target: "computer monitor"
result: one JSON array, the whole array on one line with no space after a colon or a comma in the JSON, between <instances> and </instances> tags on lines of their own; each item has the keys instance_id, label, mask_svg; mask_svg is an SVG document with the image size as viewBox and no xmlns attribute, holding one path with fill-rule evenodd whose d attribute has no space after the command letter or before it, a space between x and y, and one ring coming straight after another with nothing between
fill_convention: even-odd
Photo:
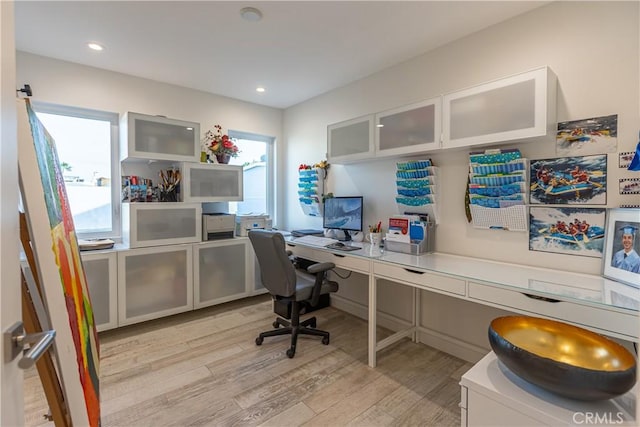
<instances>
[{"instance_id":1,"label":"computer monitor","mask_svg":"<svg viewBox=\"0 0 640 427\"><path fill-rule=\"evenodd\" d=\"M345 236L344 240L352 240L349 231L363 231L363 196L351 196L349 197L338 197L326 198L324 202L323 227L326 229L332 229L344 231Z\"/></svg>"}]
</instances>

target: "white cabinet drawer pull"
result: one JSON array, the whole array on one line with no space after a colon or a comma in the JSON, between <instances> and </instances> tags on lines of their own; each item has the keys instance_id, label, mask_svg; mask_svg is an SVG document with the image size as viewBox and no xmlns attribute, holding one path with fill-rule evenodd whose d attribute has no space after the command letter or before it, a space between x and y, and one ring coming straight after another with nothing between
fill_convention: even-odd
<instances>
[{"instance_id":1,"label":"white cabinet drawer pull","mask_svg":"<svg viewBox=\"0 0 640 427\"><path fill-rule=\"evenodd\" d=\"M529 298L546 302L555 303L557 303L561 301L559 300L541 296L524 293L521 293L525 296Z\"/></svg>"},{"instance_id":2,"label":"white cabinet drawer pull","mask_svg":"<svg viewBox=\"0 0 640 427\"><path fill-rule=\"evenodd\" d=\"M405 271L416 274L424 274L424 272L422 271L418 271L410 269L404 268Z\"/></svg>"}]
</instances>

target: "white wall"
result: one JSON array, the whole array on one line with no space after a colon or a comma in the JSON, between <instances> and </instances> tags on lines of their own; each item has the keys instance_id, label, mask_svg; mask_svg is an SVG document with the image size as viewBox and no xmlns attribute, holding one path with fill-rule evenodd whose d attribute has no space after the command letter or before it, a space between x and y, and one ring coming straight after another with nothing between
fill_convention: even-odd
<instances>
[{"instance_id":1,"label":"white wall","mask_svg":"<svg viewBox=\"0 0 640 427\"><path fill-rule=\"evenodd\" d=\"M284 118L287 153L286 224L288 228L321 227L320 220L303 216L296 202L295 188L297 164L314 162L324 158L326 150L326 125L333 123L411 103L545 65L549 65L558 77L557 121L562 121L618 114L618 151L633 151L638 140L639 120L639 6L637 2L554 2L346 86L287 109ZM601 259L529 251L527 233L473 229L465 220L464 197L468 166L468 150L428 153L440 170L441 222L436 228L436 251L599 275L601 269ZM363 195L365 199L365 223L374 223L395 213L395 160L390 159L346 165L331 165L327 187L337 195ZM487 347L486 328L490 319L503 313L490 308L461 303L451 298L425 293L423 300L424 324L448 336L456 336L473 345ZM618 195L618 178L638 175L618 168L617 153L608 155L608 184L607 207L616 207L623 203L637 203L637 197ZM528 143L503 145L519 148L525 157L532 159L556 157L553 137ZM366 304L366 289L358 295L351 294L345 298Z\"/></svg>"},{"instance_id":2,"label":"white wall","mask_svg":"<svg viewBox=\"0 0 640 427\"><path fill-rule=\"evenodd\" d=\"M286 225L291 228L320 224L320 219L305 218L295 200L297 164L319 161L326 153L326 128L328 124L403 105L544 65L549 65L558 77L558 122L618 113L618 151L634 151L639 129L638 4L634 2L560 2L551 4L487 29L384 71L286 110L284 119L287 150ZM428 153L440 170L442 222L437 228L436 245L438 251L560 269L599 274L601 267L600 259L569 256L529 251L527 233L479 230L467 224L463 206L468 164L468 150ZM331 165L327 189L337 194L362 194L366 201L366 222L376 222L395 213L395 159L345 165ZM609 157L607 207L616 207L622 203L631 203L633 196L620 196L617 190L618 177L633 176L631 172L619 169L617 155L612 153ZM528 143L504 145L519 148L528 159L556 157L553 138L548 138Z\"/></svg>"},{"instance_id":3,"label":"white wall","mask_svg":"<svg viewBox=\"0 0 640 427\"><path fill-rule=\"evenodd\" d=\"M280 148L282 141L282 110L263 106L195 90L63 61L56 60L23 52L17 52L17 76L19 84L29 83L33 91L32 100L120 113L131 111L146 114L162 116L201 123L201 134L219 123L225 131L229 129L275 137L276 145L276 166L281 163L283 152ZM276 182L283 181L279 177ZM276 204L276 219L278 207Z\"/></svg>"}]
</instances>

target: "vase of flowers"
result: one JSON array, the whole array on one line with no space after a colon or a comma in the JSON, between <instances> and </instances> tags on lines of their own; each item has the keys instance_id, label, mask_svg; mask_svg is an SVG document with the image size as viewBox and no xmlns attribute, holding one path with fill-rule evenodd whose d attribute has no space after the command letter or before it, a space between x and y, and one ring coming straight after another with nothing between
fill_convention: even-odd
<instances>
[{"instance_id":1,"label":"vase of flowers","mask_svg":"<svg viewBox=\"0 0 640 427\"><path fill-rule=\"evenodd\" d=\"M203 151L206 155L209 162L213 162L214 157L217 163L226 164L229 162L230 158L238 156L239 150L234 141L226 134L222 134L222 128L220 125L216 125L211 129L206 132L201 142Z\"/></svg>"}]
</instances>

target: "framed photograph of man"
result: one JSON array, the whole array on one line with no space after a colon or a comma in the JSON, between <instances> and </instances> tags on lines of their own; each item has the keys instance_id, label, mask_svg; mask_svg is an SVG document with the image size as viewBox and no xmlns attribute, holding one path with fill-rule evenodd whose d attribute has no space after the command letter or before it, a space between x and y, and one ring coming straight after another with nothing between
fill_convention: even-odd
<instances>
[{"instance_id":1,"label":"framed photograph of man","mask_svg":"<svg viewBox=\"0 0 640 427\"><path fill-rule=\"evenodd\" d=\"M605 251L603 258L603 276L640 288L640 209L610 209L607 221Z\"/></svg>"}]
</instances>

